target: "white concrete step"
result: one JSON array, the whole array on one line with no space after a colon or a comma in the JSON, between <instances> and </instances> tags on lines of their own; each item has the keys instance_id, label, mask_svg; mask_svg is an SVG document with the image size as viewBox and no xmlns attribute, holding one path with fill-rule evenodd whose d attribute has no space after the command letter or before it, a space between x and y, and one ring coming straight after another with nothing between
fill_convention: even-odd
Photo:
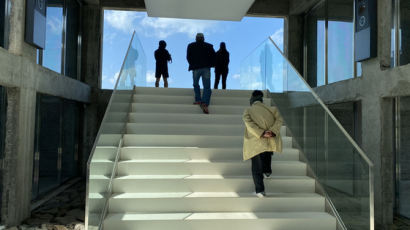
<instances>
[{"instance_id":1,"label":"white concrete step","mask_svg":"<svg viewBox=\"0 0 410 230\"><path fill-rule=\"evenodd\" d=\"M161 95L184 96L190 96L194 95L194 93L193 88L160 88L140 87L136 87L135 92L136 95L144 94L145 95L152 95L156 96ZM251 90L212 90L212 96L234 97L242 97L247 98L249 99L253 91Z\"/></svg>"},{"instance_id":2,"label":"white concrete step","mask_svg":"<svg viewBox=\"0 0 410 230\"><path fill-rule=\"evenodd\" d=\"M130 146L161 147L186 147L209 148L217 148L228 147L226 148L234 147L238 148L243 146L243 134L238 132L238 136L221 136L213 135L215 136L189 135L159 135L137 134L128 134L124 135L123 143L126 147ZM282 137L283 145L284 148L292 148L292 137Z\"/></svg>"},{"instance_id":3,"label":"white concrete step","mask_svg":"<svg viewBox=\"0 0 410 230\"><path fill-rule=\"evenodd\" d=\"M120 134L101 134L97 142L97 146L106 146L117 147L119 145L119 141L120 141L122 135Z\"/></svg>"},{"instance_id":4,"label":"white concrete step","mask_svg":"<svg viewBox=\"0 0 410 230\"><path fill-rule=\"evenodd\" d=\"M109 113L117 112L128 113L130 108L131 103L128 103L122 102L120 103L113 103L109 109Z\"/></svg>"},{"instance_id":5,"label":"white concrete step","mask_svg":"<svg viewBox=\"0 0 410 230\"><path fill-rule=\"evenodd\" d=\"M251 193L255 191L253 180L251 175L247 176L232 176L210 175L171 175L137 175L118 177L114 179L113 188L113 192L118 193L154 192L226 192ZM315 190L315 183L314 179L306 176L271 176L271 178L265 180L265 188L266 192L281 193L313 193ZM93 180L96 184L95 190L90 192L102 192L108 183L108 177L105 181L102 176L98 176L102 179Z\"/></svg>"},{"instance_id":6,"label":"white concrete step","mask_svg":"<svg viewBox=\"0 0 410 230\"><path fill-rule=\"evenodd\" d=\"M198 161L188 161L180 162L176 160L153 160L132 160L130 161L125 161L119 162L117 171L118 175L165 175L169 174L180 175L188 174L199 175L221 175L225 176L240 175L251 175L251 165L250 161L242 162L243 161L220 162ZM306 175L306 164L298 161L272 161L272 175L302 176ZM97 172L103 175L107 173L103 164L108 165L112 165L111 162L102 162L99 164L93 164L96 166L91 168L93 174L97 174Z\"/></svg>"},{"instance_id":7,"label":"white concrete step","mask_svg":"<svg viewBox=\"0 0 410 230\"><path fill-rule=\"evenodd\" d=\"M163 123L182 124L186 123L191 124L243 124L242 113L238 114L209 114L197 113L193 114L181 113L142 113L130 113L129 123Z\"/></svg>"},{"instance_id":8,"label":"white concrete step","mask_svg":"<svg viewBox=\"0 0 410 230\"><path fill-rule=\"evenodd\" d=\"M115 194L110 198L109 205L109 212L114 213L136 212L143 213L168 212L166 213L179 212L273 212L285 212L296 211L303 212L310 211L319 212L325 210L325 198L315 193L291 194L268 194L265 199L258 198L255 194L249 193L189 193L185 192L179 193L160 193L129 193Z\"/></svg>"},{"instance_id":9,"label":"white concrete step","mask_svg":"<svg viewBox=\"0 0 410 230\"><path fill-rule=\"evenodd\" d=\"M117 151L118 147L110 146L96 146L92 160L97 161L99 160L114 161Z\"/></svg>"},{"instance_id":10,"label":"white concrete step","mask_svg":"<svg viewBox=\"0 0 410 230\"><path fill-rule=\"evenodd\" d=\"M117 93L113 96L112 103L128 103L132 102L133 98L133 93L131 92L129 93L123 93L117 94Z\"/></svg>"},{"instance_id":11,"label":"white concrete step","mask_svg":"<svg viewBox=\"0 0 410 230\"><path fill-rule=\"evenodd\" d=\"M183 124L174 124L170 123L166 124L162 123L128 123L126 127L126 134L147 134L178 135L236 135L240 134L243 135L245 127L243 124L191 124L187 123ZM104 127L106 132L110 131L113 133L117 133L122 130L124 124L119 123L115 125L113 124L106 124L102 127ZM286 134L286 127L282 126L281 133Z\"/></svg>"},{"instance_id":12,"label":"white concrete step","mask_svg":"<svg viewBox=\"0 0 410 230\"><path fill-rule=\"evenodd\" d=\"M137 94L133 96L133 103L142 103L165 104L191 104L195 101L194 94L188 95L158 95L152 96L154 95L141 94ZM233 105L250 106L249 97L228 97L218 96L212 95L210 103L212 105ZM264 100L267 104L271 104L271 99L267 98Z\"/></svg>"},{"instance_id":13,"label":"white concrete step","mask_svg":"<svg viewBox=\"0 0 410 230\"><path fill-rule=\"evenodd\" d=\"M201 108L197 105L189 104L163 104L141 103L133 103L131 112L148 113L166 113L164 114L173 113L201 114L203 113ZM243 114L244 110L249 106L234 106L210 105L209 108L210 116L213 114ZM125 111L127 106L123 105L117 104L113 111Z\"/></svg>"},{"instance_id":14,"label":"white concrete step","mask_svg":"<svg viewBox=\"0 0 410 230\"><path fill-rule=\"evenodd\" d=\"M167 229L190 230L225 230L229 229L242 230L258 229L256 230L299 230L303 229L310 230L332 230L336 229L336 221L334 217L324 212L263 212L259 213L255 212L204 213L187 213L159 213L151 214L137 213L125 213L109 214L104 223L104 229L110 229L133 230L145 229L143 230L162 230Z\"/></svg>"},{"instance_id":15,"label":"white concrete step","mask_svg":"<svg viewBox=\"0 0 410 230\"><path fill-rule=\"evenodd\" d=\"M242 147L234 148L200 148L192 147L194 148L186 147L188 148L180 147L125 147L121 149L121 160L160 160L164 159L175 160L207 160L212 161L235 160L239 161L243 160L243 151ZM273 161L299 161L299 152L297 149L285 148L282 153L275 153L272 158ZM105 159L103 158L97 158L100 159Z\"/></svg>"},{"instance_id":16,"label":"white concrete step","mask_svg":"<svg viewBox=\"0 0 410 230\"><path fill-rule=\"evenodd\" d=\"M127 112L110 112L107 114L106 121L104 122L109 122L113 123L120 122L127 122L128 114Z\"/></svg>"}]
</instances>

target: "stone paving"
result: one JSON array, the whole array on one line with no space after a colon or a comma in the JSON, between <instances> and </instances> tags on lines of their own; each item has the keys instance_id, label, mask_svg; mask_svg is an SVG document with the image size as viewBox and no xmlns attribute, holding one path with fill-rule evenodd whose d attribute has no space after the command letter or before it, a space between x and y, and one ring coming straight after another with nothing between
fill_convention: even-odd
<instances>
[{"instance_id":1,"label":"stone paving","mask_svg":"<svg viewBox=\"0 0 410 230\"><path fill-rule=\"evenodd\" d=\"M84 230L85 206L85 182L83 181L75 184L65 191L63 192L53 199L47 202L32 212L31 217L23 222L22 225L9 228L5 230Z\"/></svg>"}]
</instances>

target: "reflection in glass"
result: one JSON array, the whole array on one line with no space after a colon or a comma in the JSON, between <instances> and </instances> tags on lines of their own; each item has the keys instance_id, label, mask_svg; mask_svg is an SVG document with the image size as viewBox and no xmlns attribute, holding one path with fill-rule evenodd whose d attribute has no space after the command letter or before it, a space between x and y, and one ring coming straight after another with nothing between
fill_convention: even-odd
<instances>
[{"instance_id":1,"label":"reflection in glass","mask_svg":"<svg viewBox=\"0 0 410 230\"><path fill-rule=\"evenodd\" d=\"M5 21L6 23L5 12L6 2L5 0L1 0L0 3L0 47L3 47L4 49L5 43Z\"/></svg>"},{"instance_id":2,"label":"reflection in glass","mask_svg":"<svg viewBox=\"0 0 410 230\"><path fill-rule=\"evenodd\" d=\"M397 114L399 123L398 125L399 127L399 135L398 139L399 143L397 151L396 163L399 170L398 175L396 188L397 188L396 195L397 193L398 205L397 210L398 214L406 217L410 219L410 140L410 97L401 97L399 100L399 114Z\"/></svg>"},{"instance_id":3,"label":"reflection in glass","mask_svg":"<svg viewBox=\"0 0 410 230\"><path fill-rule=\"evenodd\" d=\"M62 41L63 19L63 6L53 6L55 5L49 6L48 4L47 8L46 31L46 44L45 48L43 52L43 66L44 66L56 72L61 73L62 49Z\"/></svg>"},{"instance_id":4,"label":"reflection in glass","mask_svg":"<svg viewBox=\"0 0 410 230\"><path fill-rule=\"evenodd\" d=\"M62 164L61 177L63 182L77 175L78 150L78 138L79 126L78 128L79 120L79 113L77 103L72 101L64 101L64 110L62 116L63 121L62 128L63 132L62 135Z\"/></svg>"},{"instance_id":5,"label":"reflection in glass","mask_svg":"<svg viewBox=\"0 0 410 230\"><path fill-rule=\"evenodd\" d=\"M72 78L76 79L78 78L77 73L78 69L77 68L78 43L79 25L79 21L80 17L79 12L80 8L76 0L66 0L67 12L66 40L65 55L65 75Z\"/></svg>"},{"instance_id":6,"label":"reflection in glass","mask_svg":"<svg viewBox=\"0 0 410 230\"><path fill-rule=\"evenodd\" d=\"M405 65L409 63L410 63L410 1L406 0L400 0L400 19L399 42L400 58L399 56L400 64L401 65Z\"/></svg>"},{"instance_id":7,"label":"reflection in glass","mask_svg":"<svg viewBox=\"0 0 410 230\"><path fill-rule=\"evenodd\" d=\"M59 184L59 163L60 140L61 132L60 128L61 118L61 99L52 96L42 95L39 99L39 108L37 116L38 126L37 136L38 144L37 150L39 153L39 163L38 194L42 194L58 186Z\"/></svg>"},{"instance_id":8,"label":"reflection in glass","mask_svg":"<svg viewBox=\"0 0 410 230\"><path fill-rule=\"evenodd\" d=\"M353 31L353 0L328 0L328 83L331 83L348 79L353 77L354 68L353 67L354 60L353 51L353 40L354 36Z\"/></svg>"},{"instance_id":9,"label":"reflection in glass","mask_svg":"<svg viewBox=\"0 0 410 230\"><path fill-rule=\"evenodd\" d=\"M329 21L328 24L328 83L331 83L348 79L353 77L353 22Z\"/></svg>"},{"instance_id":10,"label":"reflection in glass","mask_svg":"<svg viewBox=\"0 0 410 230\"><path fill-rule=\"evenodd\" d=\"M307 53L307 81L311 87L315 87L320 86L325 84L325 12L324 2L322 4L310 12L307 17Z\"/></svg>"}]
</instances>

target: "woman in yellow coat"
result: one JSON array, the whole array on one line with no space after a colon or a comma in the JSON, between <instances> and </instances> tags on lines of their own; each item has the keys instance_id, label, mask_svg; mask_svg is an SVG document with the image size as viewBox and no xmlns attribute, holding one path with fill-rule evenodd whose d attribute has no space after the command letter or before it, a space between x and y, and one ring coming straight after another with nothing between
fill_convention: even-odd
<instances>
[{"instance_id":1,"label":"woman in yellow coat","mask_svg":"<svg viewBox=\"0 0 410 230\"><path fill-rule=\"evenodd\" d=\"M263 180L264 176L268 177L272 174L271 165L271 159L274 152L282 152L282 140L280 135L280 131L283 121L277 109L263 104L263 92L255 89L250 100L251 107L245 110L243 116L243 120L245 124L245 128L243 150L243 156L244 160L252 159L252 173L255 186L256 194L259 197L265 197L265 190Z\"/></svg>"}]
</instances>

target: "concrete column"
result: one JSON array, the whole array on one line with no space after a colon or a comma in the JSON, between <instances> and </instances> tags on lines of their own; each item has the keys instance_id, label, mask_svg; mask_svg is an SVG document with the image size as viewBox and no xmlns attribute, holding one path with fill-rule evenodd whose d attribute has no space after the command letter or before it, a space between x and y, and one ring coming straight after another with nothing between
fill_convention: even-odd
<instances>
[{"instance_id":1,"label":"concrete column","mask_svg":"<svg viewBox=\"0 0 410 230\"><path fill-rule=\"evenodd\" d=\"M36 49L28 44L24 42L25 28L25 18L26 0L12 0L11 3L10 27L9 40L9 52L17 55L26 57L36 63Z\"/></svg>"},{"instance_id":2,"label":"concrete column","mask_svg":"<svg viewBox=\"0 0 410 230\"><path fill-rule=\"evenodd\" d=\"M36 91L31 89L17 88L7 88L7 99L8 103L7 112L5 147L4 166L3 185L2 220L4 220L6 225L12 226L17 224L26 218L30 216L30 210L32 186L33 156L35 129L36 95Z\"/></svg>"},{"instance_id":3,"label":"concrete column","mask_svg":"<svg viewBox=\"0 0 410 230\"><path fill-rule=\"evenodd\" d=\"M93 88L101 88L102 59L102 45L103 23L103 13L102 8L98 5L87 5L82 8L82 13L83 17L82 22L82 42L81 77L82 81L88 84Z\"/></svg>"},{"instance_id":4,"label":"concrete column","mask_svg":"<svg viewBox=\"0 0 410 230\"><path fill-rule=\"evenodd\" d=\"M378 0L377 3L378 12L377 18L378 48L378 56L380 63L380 67L382 70L385 69L390 68L391 57L391 39L392 17L392 0Z\"/></svg>"},{"instance_id":5,"label":"concrete column","mask_svg":"<svg viewBox=\"0 0 410 230\"><path fill-rule=\"evenodd\" d=\"M304 28L304 20L303 16L299 15L290 15L285 19L284 32L284 51L287 56L289 60L299 72L303 76L303 44L304 36L303 38L304 32L303 34Z\"/></svg>"},{"instance_id":6,"label":"concrete column","mask_svg":"<svg viewBox=\"0 0 410 230\"><path fill-rule=\"evenodd\" d=\"M83 174L86 174L86 163L91 152L100 124L101 120L98 115L102 114L102 117L105 111L99 111L98 106L99 98L101 94L102 57L102 46L103 24L103 13L102 8L98 5L87 5L82 8L82 13L83 17L82 24L82 42L81 77L82 81L90 85L91 89L90 99L90 103L86 105L84 111L83 134L82 152L83 154L82 158L84 163L83 167Z\"/></svg>"}]
</instances>

